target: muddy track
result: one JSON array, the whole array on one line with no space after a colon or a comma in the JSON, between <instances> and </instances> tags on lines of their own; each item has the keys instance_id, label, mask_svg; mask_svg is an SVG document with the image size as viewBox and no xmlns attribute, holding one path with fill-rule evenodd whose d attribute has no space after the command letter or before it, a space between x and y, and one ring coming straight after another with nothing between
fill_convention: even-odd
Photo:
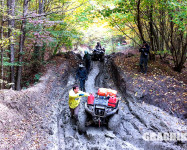
<instances>
[{"instance_id":1,"label":"muddy track","mask_svg":"<svg viewBox=\"0 0 187 150\"><path fill-rule=\"evenodd\" d=\"M99 87L111 88L117 90L121 99L119 104L121 121L119 126L113 131L108 130L106 126L96 127L98 126L89 126L85 134L80 134L78 131L74 121L70 117L70 113L68 105L68 92L76 82L75 79L75 73L73 69L69 67L68 60L57 67L51 68L46 75L41 78L41 82L31 88L17 92L9 90L0 93L0 106L3 110L0 110L1 116L4 120L0 122L0 150L7 150L11 149L18 150L22 149L27 150L117 150L183 150L187 149L187 145L186 141L169 141L165 140L157 141L147 141L143 139L142 135L150 132L159 133L170 133L187 133L187 126L185 126L184 121L170 115L166 112L157 107L143 103L138 103L138 100L132 95L130 95L126 89L125 75L113 64L110 58L106 58L105 62L100 62L96 61L92 62L92 67L85 85L87 92L96 93ZM23 138L17 141L9 132L11 127L15 127L11 130L15 132L19 129L22 131L22 136L18 135ZM84 102L86 102L86 98L82 98L81 105L81 109L84 109ZM6 140L11 138L17 142L11 145L11 141ZM15 124L10 124L11 119L4 116L9 115ZM20 124L17 123L25 119L27 121ZM26 128L22 129L21 126Z\"/></svg>"},{"instance_id":2,"label":"muddy track","mask_svg":"<svg viewBox=\"0 0 187 150\"><path fill-rule=\"evenodd\" d=\"M167 113L156 107L151 105L143 104L136 103L132 96L125 96L125 90L124 92L117 88L115 82L114 76L111 75L105 63L97 62L93 62L92 69L86 82L86 91L89 92L96 93L98 87L109 87L121 91L119 94L122 98L120 102L120 107L121 123L119 127L114 131L110 131L104 126L100 128L93 126L88 127L86 134L79 134L75 125L74 121L70 119L70 114L68 106L68 92L75 83L74 75L68 74L63 80L59 77L55 80L53 84L53 88L48 95L52 101L59 101L56 107L57 108L53 114L54 118L50 126L52 131L51 137L50 138L51 144L48 145L48 149L61 150L85 150L96 150L94 149L103 150L103 149L110 150L136 149L155 150L166 150L171 149L178 150L186 148L186 142L180 142L180 145L176 142L159 141L155 142L146 141L142 139L142 135L147 132L186 132L186 126L182 125L180 120L167 114ZM83 108L83 104L86 100L86 98L82 99L81 107Z\"/></svg>"},{"instance_id":3,"label":"muddy track","mask_svg":"<svg viewBox=\"0 0 187 150\"><path fill-rule=\"evenodd\" d=\"M27 150L106 150L169 150L183 150L187 149L187 143L183 141L145 141L142 136L145 133L153 132L157 133L160 132L187 133L187 128L183 121L170 115L166 112L157 107L143 103L138 103L134 96L130 95L126 89L126 85L124 75L119 71L117 67L113 65L111 59L106 59L105 62L100 62L96 61L92 62L92 67L85 85L87 92L96 93L99 87L111 88L117 90L121 99L119 104L121 121L120 125L113 131L108 130L106 126L92 126L88 127L85 134L80 134L77 129L76 124L70 117L70 113L68 105L68 92L76 82L75 79L75 73L73 69L69 67L68 61L64 62L58 67L51 68L46 75L41 78L41 82L31 88L19 92L11 91L7 91L0 93L0 106L4 109L3 114L1 109L0 112L3 116L9 109L11 117L15 120L15 126L14 133L18 128L22 131L23 138L14 145L9 144L7 141L2 139L10 139L14 136L11 135L7 138L7 133L4 134L5 130L8 132L10 128L14 126L7 121L5 116L3 122L0 120L1 127L0 125L0 150L7 150L11 149L18 150L22 149ZM24 119L24 116L27 120L26 123L17 125L17 119ZM81 105L82 110L84 107L84 102L86 102L86 98L82 98ZM24 130L19 126L25 126Z\"/></svg>"}]
</instances>

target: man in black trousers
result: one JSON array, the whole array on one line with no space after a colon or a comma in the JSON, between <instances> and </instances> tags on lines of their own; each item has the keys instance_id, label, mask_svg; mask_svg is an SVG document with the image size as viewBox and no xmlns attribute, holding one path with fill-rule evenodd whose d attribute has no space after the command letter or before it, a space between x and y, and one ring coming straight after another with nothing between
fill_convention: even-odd
<instances>
[{"instance_id":1,"label":"man in black trousers","mask_svg":"<svg viewBox=\"0 0 187 150\"><path fill-rule=\"evenodd\" d=\"M83 64L80 64L78 69L76 73L76 79L79 79L80 83L80 87L81 91L85 91L83 92L87 91L85 89L85 80L87 80L87 71L85 67L84 68Z\"/></svg>"},{"instance_id":2,"label":"man in black trousers","mask_svg":"<svg viewBox=\"0 0 187 150\"><path fill-rule=\"evenodd\" d=\"M139 50L140 53L141 51L140 60L140 66L141 72L145 74L146 76L147 72L147 66L149 51L149 46L144 40L143 45ZM144 64L144 68L143 66Z\"/></svg>"}]
</instances>

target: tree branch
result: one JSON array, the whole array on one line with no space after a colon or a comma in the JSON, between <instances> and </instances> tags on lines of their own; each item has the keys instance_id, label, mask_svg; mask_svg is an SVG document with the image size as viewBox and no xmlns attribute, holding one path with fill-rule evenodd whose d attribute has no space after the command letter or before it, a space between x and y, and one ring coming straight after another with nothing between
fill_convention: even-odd
<instances>
[{"instance_id":1,"label":"tree branch","mask_svg":"<svg viewBox=\"0 0 187 150\"><path fill-rule=\"evenodd\" d=\"M40 14L38 14L34 16L30 16L17 18L14 18L14 20L21 20L30 18L34 18L38 17L47 16L52 14L63 13L70 11L72 11L80 7L86 3L89 1L87 1L83 3L78 6L68 10L62 11L61 10L59 11L52 12ZM5 22L9 20L7 19L5 20L3 21Z\"/></svg>"},{"instance_id":2,"label":"tree branch","mask_svg":"<svg viewBox=\"0 0 187 150\"><path fill-rule=\"evenodd\" d=\"M136 42L133 38L129 37L121 28L116 22L113 18L112 19L118 28L116 28L126 36L132 40L138 45L141 46L140 44ZM111 23L112 23L112 22L111 21Z\"/></svg>"}]
</instances>

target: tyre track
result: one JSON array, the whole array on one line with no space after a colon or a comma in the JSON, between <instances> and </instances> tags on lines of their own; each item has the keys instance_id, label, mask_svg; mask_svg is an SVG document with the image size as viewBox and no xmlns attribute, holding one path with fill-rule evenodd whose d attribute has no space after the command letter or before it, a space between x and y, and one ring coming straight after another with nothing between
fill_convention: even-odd
<instances>
[{"instance_id":1,"label":"tyre track","mask_svg":"<svg viewBox=\"0 0 187 150\"><path fill-rule=\"evenodd\" d=\"M135 149L139 150L143 149L148 150L156 150L160 149L167 150L168 148L176 150L185 149L178 145L174 142L150 142L144 141L142 137L143 133L148 132L156 131L157 132L170 132L181 131L186 130L186 127L181 125L174 125L178 120L175 118L175 121L170 126L166 123L175 117L171 116L166 117L161 113L165 113L157 107L143 104L136 103L132 97L125 97L123 92L121 92L116 86L113 78L110 74L104 63L97 62L93 62L92 70L91 70L85 85L87 92L96 93L98 87L112 88L119 91L119 95L122 99L119 105L121 112L121 123L118 129L114 132L110 131L105 127L100 128L92 126L88 128L86 134L79 134L77 130L74 127L74 122L70 118L70 114L68 106L68 92L72 87L75 82L74 77L70 74L66 82L59 81L59 80L54 83L53 89L51 93L53 100L59 101L58 105L58 109L55 114L57 118L56 132L57 134L53 136L55 140L56 146L51 147L48 149L62 150L66 149L77 150L86 150L97 149L101 150L106 149L116 150L117 149L121 150L126 149ZM83 104L86 100L86 98L83 98L81 105L83 109ZM106 135L113 135L114 137L109 137ZM62 84L57 84L60 82Z\"/></svg>"}]
</instances>

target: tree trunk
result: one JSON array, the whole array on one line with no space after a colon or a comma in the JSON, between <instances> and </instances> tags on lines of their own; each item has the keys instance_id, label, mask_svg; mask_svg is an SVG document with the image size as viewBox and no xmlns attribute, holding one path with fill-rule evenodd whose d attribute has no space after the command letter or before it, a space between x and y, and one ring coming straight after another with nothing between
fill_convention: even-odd
<instances>
[{"instance_id":1,"label":"tree trunk","mask_svg":"<svg viewBox=\"0 0 187 150\"><path fill-rule=\"evenodd\" d=\"M44 43L41 50L41 57L42 63L45 59L45 54L46 44Z\"/></svg>"},{"instance_id":2,"label":"tree trunk","mask_svg":"<svg viewBox=\"0 0 187 150\"><path fill-rule=\"evenodd\" d=\"M41 14L44 13L44 8L45 0L39 0L39 12L37 13Z\"/></svg>"},{"instance_id":3,"label":"tree trunk","mask_svg":"<svg viewBox=\"0 0 187 150\"><path fill-rule=\"evenodd\" d=\"M153 28L153 4L151 4L149 15L149 20L150 18L149 24L150 32L150 36L151 50L154 52L155 51L154 48L154 42L153 38L154 36L153 31L154 33ZM150 55L150 59L153 60L155 60L155 54L154 53L152 54Z\"/></svg>"},{"instance_id":4,"label":"tree trunk","mask_svg":"<svg viewBox=\"0 0 187 150\"><path fill-rule=\"evenodd\" d=\"M43 61L44 60L45 50L45 44L44 42L42 46L37 45L37 43L35 44L34 53L36 54L34 54L37 58L38 60ZM39 9L38 13L40 14L44 13L44 10L45 0L41 0L37 1L39 2ZM45 17L40 17L37 19L42 19Z\"/></svg>"},{"instance_id":5,"label":"tree trunk","mask_svg":"<svg viewBox=\"0 0 187 150\"><path fill-rule=\"evenodd\" d=\"M166 22L165 17L165 12L162 7L160 11L159 10L160 14L160 28L161 32L164 32L162 33L166 32L165 29L165 20ZM165 47L164 42L164 38L163 34L160 34L159 32L160 38L160 49L164 51ZM165 58L166 56L166 54L163 54L165 55L161 58Z\"/></svg>"},{"instance_id":6,"label":"tree trunk","mask_svg":"<svg viewBox=\"0 0 187 150\"><path fill-rule=\"evenodd\" d=\"M25 38L26 31L25 28L26 24L26 20L25 18L22 22L21 29L22 34L20 35L19 50L19 55L18 59L19 63L20 66L18 66L17 77L17 81L16 88L17 90L21 90L21 86L22 70L22 64L23 50ZM27 15L28 5L30 0L24 0L23 7L23 17L24 19Z\"/></svg>"},{"instance_id":7,"label":"tree trunk","mask_svg":"<svg viewBox=\"0 0 187 150\"><path fill-rule=\"evenodd\" d=\"M181 33L180 45L177 47L177 53L176 51L177 55L176 58L177 56L178 60L177 58L178 62L177 64L175 64L174 70L180 72L181 72L183 67L184 67L184 64L186 60L187 46L187 38L184 36L183 38L184 33ZM177 44L179 42L178 40ZM184 42L183 40L184 37Z\"/></svg>"},{"instance_id":8,"label":"tree trunk","mask_svg":"<svg viewBox=\"0 0 187 150\"><path fill-rule=\"evenodd\" d=\"M3 89L4 88L3 84L4 78L4 69L3 62L4 52L4 48L2 45L1 50L1 79L0 77L1 80L0 85L0 89ZM1 0L1 8L2 6L1 15L2 13L1 20L0 35L0 40L3 40L3 31L4 17L4 0Z\"/></svg>"},{"instance_id":9,"label":"tree trunk","mask_svg":"<svg viewBox=\"0 0 187 150\"><path fill-rule=\"evenodd\" d=\"M171 39L170 40L171 46L170 50L172 54L174 62L175 68L177 67L179 63L178 60L176 49L174 45L174 23L171 21L170 20L170 37ZM171 20L173 19L170 15L170 19Z\"/></svg>"},{"instance_id":10,"label":"tree trunk","mask_svg":"<svg viewBox=\"0 0 187 150\"><path fill-rule=\"evenodd\" d=\"M8 34L10 45L9 47L10 51L10 60L11 64L10 71L11 72L10 79L11 84L12 82L11 87L13 89L15 89L15 82L14 67L15 54L14 49L14 42L13 44L14 37L13 30L15 27L15 22L14 18L15 14L15 0L7 0L8 15L12 17L9 17L8 22Z\"/></svg>"},{"instance_id":11,"label":"tree trunk","mask_svg":"<svg viewBox=\"0 0 187 150\"><path fill-rule=\"evenodd\" d=\"M137 9L137 21L138 25L137 23L138 28L141 38L142 41L146 41L144 39L142 28L141 20L140 17L141 19L140 12L141 14L140 9L140 1L142 0L138 0Z\"/></svg>"}]
</instances>

